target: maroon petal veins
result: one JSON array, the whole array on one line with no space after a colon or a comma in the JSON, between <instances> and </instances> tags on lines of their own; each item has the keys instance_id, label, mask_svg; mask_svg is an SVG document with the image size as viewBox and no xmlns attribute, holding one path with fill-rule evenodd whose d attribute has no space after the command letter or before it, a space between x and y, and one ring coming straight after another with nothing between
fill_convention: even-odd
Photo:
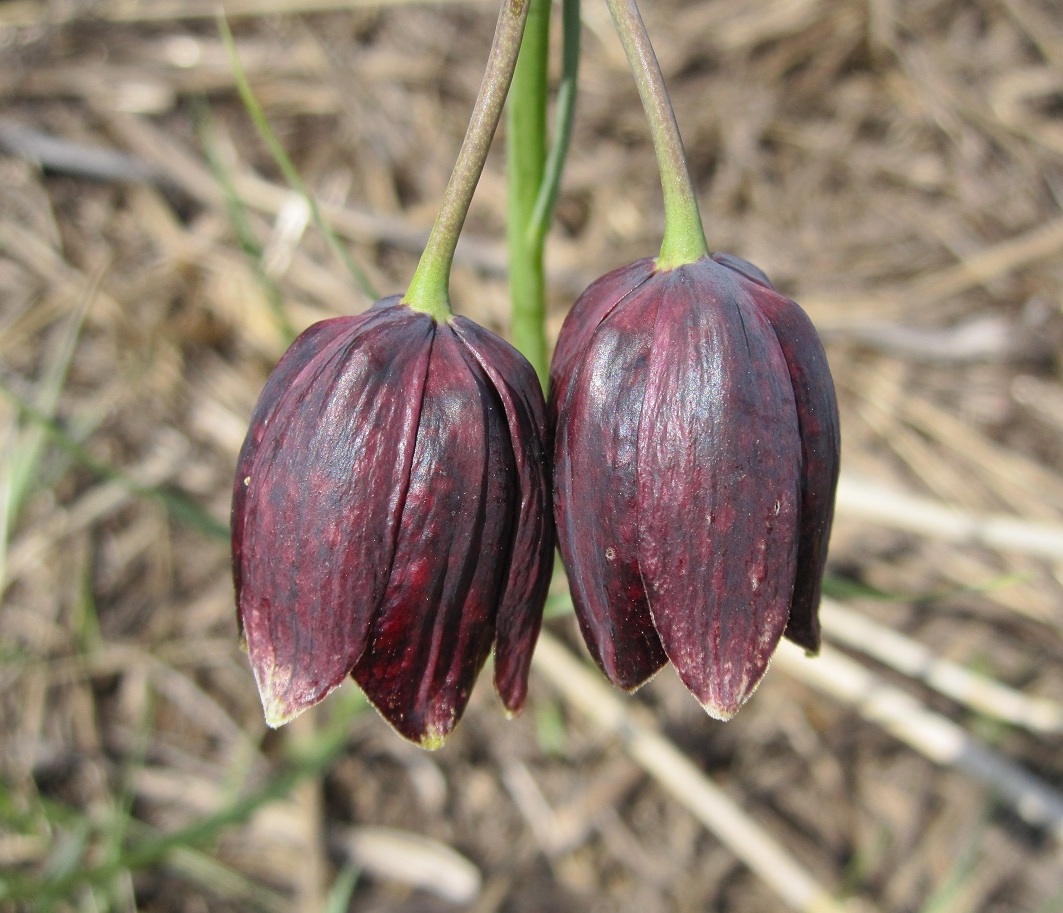
<instances>
[{"instance_id":1,"label":"maroon petal veins","mask_svg":"<svg viewBox=\"0 0 1063 913\"><path fill-rule=\"evenodd\" d=\"M352 672L372 703L399 733L427 748L438 747L462 714L478 672L490 651L498 599L505 580L513 531L515 476L509 433L491 387L450 327L437 325L424 393L415 450L391 576L382 605L373 622L368 646Z\"/></svg>"},{"instance_id":2,"label":"maroon petal veins","mask_svg":"<svg viewBox=\"0 0 1063 913\"><path fill-rule=\"evenodd\" d=\"M662 275L657 281L669 283L662 289L638 442L638 556L653 620L667 654L681 678L713 717L730 718L758 684L786 625L793 590L798 536L800 445L793 395L783 356L771 327L747 299L733 272L707 258Z\"/></svg>"},{"instance_id":3,"label":"maroon petal veins","mask_svg":"<svg viewBox=\"0 0 1063 913\"><path fill-rule=\"evenodd\" d=\"M242 586L241 569L245 515L245 503L251 465L265 435L269 421L278 408L281 398L302 371L317 356L337 337L353 332L364 319L364 315L356 317L341 317L318 322L306 329L292 344L271 373L259 397L251 417L250 426L237 461L231 511L231 538L233 574L238 605ZM242 622L238 614L238 622L242 633Z\"/></svg>"},{"instance_id":4,"label":"maroon petal veins","mask_svg":"<svg viewBox=\"0 0 1063 913\"><path fill-rule=\"evenodd\" d=\"M823 347L811 321L795 302L774 293L751 288L751 296L770 323L779 341L788 369L796 404L802 447L801 520L798 565L791 615L785 632L787 637L810 652L817 652L820 645L818 609L832 523L840 459L840 427L835 389Z\"/></svg>"},{"instance_id":5,"label":"maroon petal veins","mask_svg":"<svg viewBox=\"0 0 1063 913\"><path fill-rule=\"evenodd\" d=\"M758 267L746 260L731 254L723 253L714 253L711 258L718 263L731 269L743 275L754 282L774 291L774 287L767 275Z\"/></svg>"},{"instance_id":6,"label":"maroon petal veins","mask_svg":"<svg viewBox=\"0 0 1063 913\"><path fill-rule=\"evenodd\" d=\"M320 699L343 680L364 650L370 621L384 597L413 456L434 321L400 306L373 311L347 333L337 337L306 365L280 398L248 468L240 562L242 583L239 601L251 661L269 724L280 725Z\"/></svg>"},{"instance_id":7,"label":"maroon petal veins","mask_svg":"<svg viewBox=\"0 0 1063 913\"><path fill-rule=\"evenodd\" d=\"M561 401L555 453L555 512L559 543L568 573L579 625L592 655L610 680L629 691L644 683L667 661L652 623L638 563L636 517L636 451L659 283L656 277L634 292L597 327Z\"/></svg>"},{"instance_id":8,"label":"maroon petal veins","mask_svg":"<svg viewBox=\"0 0 1063 913\"><path fill-rule=\"evenodd\" d=\"M603 319L654 274L656 268L654 259L646 258L608 273L595 281L583 292L566 317L557 341L551 362L550 373L548 415L552 426L556 423L558 406L567 389L573 371L580 362L594 332Z\"/></svg>"},{"instance_id":9,"label":"maroon petal veins","mask_svg":"<svg viewBox=\"0 0 1063 913\"><path fill-rule=\"evenodd\" d=\"M458 316L451 324L492 384L505 413L519 488L516 525L508 571L498 610L495 639L495 687L508 712L517 713L524 704L532 655L542 622L542 613L554 561L554 535L550 505L550 466L546 443L549 439L542 389L532 366L514 347L471 321Z\"/></svg>"}]
</instances>

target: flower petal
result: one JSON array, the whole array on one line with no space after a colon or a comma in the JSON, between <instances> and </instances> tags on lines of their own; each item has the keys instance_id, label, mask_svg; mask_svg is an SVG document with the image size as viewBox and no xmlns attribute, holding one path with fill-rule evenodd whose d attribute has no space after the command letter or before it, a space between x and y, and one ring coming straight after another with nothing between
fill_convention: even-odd
<instances>
[{"instance_id":1,"label":"flower petal","mask_svg":"<svg viewBox=\"0 0 1063 913\"><path fill-rule=\"evenodd\" d=\"M551 508L550 453L547 447L549 436L542 390L534 369L514 347L471 321L458 316L451 324L489 379L504 409L519 487L518 515L508 573L497 615L495 641L495 687L507 711L517 713L524 704L532 655L541 625L543 608L552 572L555 541Z\"/></svg>"},{"instance_id":2,"label":"flower petal","mask_svg":"<svg viewBox=\"0 0 1063 913\"><path fill-rule=\"evenodd\" d=\"M352 673L376 708L401 735L428 748L438 748L462 714L477 675L491 649L498 599L505 579L513 533L516 482L510 442L504 416L486 378L448 325L437 325L424 391L417 439L390 581L381 607L372 623L368 645Z\"/></svg>"},{"instance_id":3,"label":"flower petal","mask_svg":"<svg viewBox=\"0 0 1063 913\"><path fill-rule=\"evenodd\" d=\"M810 652L817 652L820 645L818 609L832 523L840 459L840 426L835 389L823 347L810 319L794 301L773 293L755 290L752 296L774 330L780 344L788 369L796 404L802 446L801 525L797 573L791 612L785 635Z\"/></svg>"},{"instance_id":4,"label":"flower petal","mask_svg":"<svg viewBox=\"0 0 1063 913\"><path fill-rule=\"evenodd\" d=\"M356 317L340 317L318 322L306 329L291 345L271 373L259 397L251 417L250 426L238 458L234 482L230 527L231 533L232 565L237 603L238 605L242 583L241 557L243 545L246 494L249 483L251 466L258 451L270 420L280 404L281 398L305 367L340 335L352 333L364 319L364 314ZM242 633L242 622L238 614L238 622Z\"/></svg>"},{"instance_id":5,"label":"flower petal","mask_svg":"<svg viewBox=\"0 0 1063 913\"><path fill-rule=\"evenodd\" d=\"M268 420L247 472L242 539L239 608L268 723L275 726L289 720L340 684L365 649L370 621L381 602L388 580L414 449L434 321L400 306L377 310L333 340L289 384Z\"/></svg>"},{"instance_id":6,"label":"flower petal","mask_svg":"<svg viewBox=\"0 0 1063 913\"><path fill-rule=\"evenodd\" d=\"M551 362L550 373L548 414L552 426L556 421L558 406L566 391L573 371L580 362L594 332L602 320L655 273L656 267L653 258L645 258L606 274L595 281L581 294L567 315L558 338Z\"/></svg>"},{"instance_id":7,"label":"flower petal","mask_svg":"<svg viewBox=\"0 0 1063 913\"><path fill-rule=\"evenodd\" d=\"M731 269L743 275L747 278L769 289L775 289L767 275L758 267L744 259L728 253L714 253L711 258L718 263Z\"/></svg>"},{"instance_id":8,"label":"flower petal","mask_svg":"<svg viewBox=\"0 0 1063 913\"><path fill-rule=\"evenodd\" d=\"M752 305L734 273L706 258L670 272L658 312L638 441L638 556L653 620L666 652L682 680L713 717L730 718L759 683L786 624L793 590L798 535L800 443L792 390L780 347L766 319Z\"/></svg>"},{"instance_id":9,"label":"flower petal","mask_svg":"<svg viewBox=\"0 0 1063 913\"><path fill-rule=\"evenodd\" d=\"M636 450L659 287L656 277L629 295L623 308L614 310L596 329L560 402L555 459L555 513L560 548L566 565L578 621L589 650L608 678L622 688L633 690L650 678L666 661L651 619L638 563L636 517Z\"/></svg>"}]
</instances>

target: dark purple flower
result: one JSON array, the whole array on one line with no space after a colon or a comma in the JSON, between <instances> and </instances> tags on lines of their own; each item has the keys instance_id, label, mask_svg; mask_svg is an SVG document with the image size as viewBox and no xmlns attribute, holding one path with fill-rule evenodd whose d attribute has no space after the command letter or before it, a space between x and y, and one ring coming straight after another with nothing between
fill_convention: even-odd
<instances>
[{"instance_id":1,"label":"dark purple flower","mask_svg":"<svg viewBox=\"0 0 1063 913\"><path fill-rule=\"evenodd\" d=\"M808 317L794 302L776 293L762 272L739 258L718 255L662 272L648 258L612 272L591 285L575 304L561 331L552 366L550 412L556 423L554 507L558 536L582 633L601 670L619 687L635 690L669 660L711 716L729 719L758 684L783 633L813 653L819 648L818 604L832 519L839 458L839 431L835 391L822 346Z\"/></svg>"},{"instance_id":2,"label":"dark purple flower","mask_svg":"<svg viewBox=\"0 0 1063 913\"><path fill-rule=\"evenodd\" d=\"M277 727L320 700L351 674L373 704L400 734L427 747L438 747L461 716L478 673L494 644L496 689L509 712L521 709L553 560L545 406L534 370L514 348L469 320L458 316L444 323L405 307L397 297L383 300L363 315L323 321L303 332L280 361L261 394L237 465L232 512L232 549L238 613L268 723Z\"/></svg>"}]
</instances>

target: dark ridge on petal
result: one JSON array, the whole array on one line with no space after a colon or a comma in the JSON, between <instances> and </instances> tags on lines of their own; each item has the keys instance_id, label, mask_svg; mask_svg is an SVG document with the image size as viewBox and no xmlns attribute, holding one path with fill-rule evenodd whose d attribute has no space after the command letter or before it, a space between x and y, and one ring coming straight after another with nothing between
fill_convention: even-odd
<instances>
[{"instance_id":1,"label":"dark ridge on petal","mask_svg":"<svg viewBox=\"0 0 1063 913\"><path fill-rule=\"evenodd\" d=\"M439 746L461 716L478 673L491 649L498 597L504 583L515 508L516 481L508 430L496 397L477 365L466 360L464 347L448 324L439 325L426 381L415 452L392 571L381 608L373 619L367 648L352 671L371 702L401 735L429 749Z\"/></svg>"},{"instance_id":2,"label":"dark ridge on petal","mask_svg":"<svg viewBox=\"0 0 1063 913\"><path fill-rule=\"evenodd\" d=\"M471 321L458 316L451 324L490 382L506 419L519 489L511 555L496 622L495 647L495 687L508 713L520 712L525 699L532 656L541 625L543 608L552 573L555 540L550 500L551 486L546 409L540 384L532 366L513 346Z\"/></svg>"},{"instance_id":3,"label":"dark ridge on petal","mask_svg":"<svg viewBox=\"0 0 1063 913\"><path fill-rule=\"evenodd\" d=\"M403 307L375 311L311 362L281 396L249 468L241 562L243 583L239 604L251 659L269 722L277 726L314 703L343 681L365 648L370 622L385 593L419 424L421 394L431 351L435 322Z\"/></svg>"},{"instance_id":4,"label":"dark ridge on petal","mask_svg":"<svg viewBox=\"0 0 1063 913\"><path fill-rule=\"evenodd\" d=\"M555 514L560 548L565 562L579 625L589 650L608 678L620 687L631 691L649 679L666 661L649 613L637 556L636 463L637 437L647 377L647 362L662 281L658 274L629 295L625 308L613 310L593 334L560 402L555 459Z\"/></svg>"},{"instance_id":5,"label":"dark ridge on petal","mask_svg":"<svg viewBox=\"0 0 1063 913\"><path fill-rule=\"evenodd\" d=\"M378 311L390 308L405 307L402 303L402 295L393 295L375 301L370 307L368 311Z\"/></svg>"},{"instance_id":6,"label":"dark ridge on petal","mask_svg":"<svg viewBox=\"0 0 1063 913\"><path fill-rule=\"evenodd\" d=\"M610 272L593 282L579 297L567 315L560 332L551 362L549 388L548 417L551 428L556 424L558 404L569 384L572 372L579 363L594 331L605 318L628 299L638 288L656 273L655 259L646 258Z\"/></svg>"},{"instance_id":7,"label":"dark ridge on petal","mask_svg":"<svg viewBox=\"0 0 1063 913\"><path fill-rule=\"evenodd\" d=\"M237 605L239 601L241 586L241 558L245 517L245 506L248 472L265 434L270 417L276 412L281 397L305 368L340 336L354 332L364 320L364 316L340 317L318 322L306 329L292 344L272 371L259 397L251 417L249 429L240 452L235 473L231 511L231 534L232 566ZM238 611L238 624L243 632Z\"/></svg>"},{"instance_id":8,"label":"dark ridge on petal","mask_svg":"<svg viewBox=\"0 0 1063 913\"><path fill-rule=\"evenodd\" d=\"M713 253L712 260L737 272L756 283L774 291L774 287L767 275L759 268L745 259L726 253Z\"/></svg>"},{"instance_id":9,"label":"dark ridge on petal","mask_svg":"<svg viewBox=\"0 0 1063 913\"><path fill-rule=\"evenodd\" d=\"M663 646L681 679L711 715L727 720L759 683L786 624L792 596L798 537L800 444L792 391L783 357L773 331L761 315L736 299L734 274L707 258L672 271L658 312L638 441L638 554L651 614Z\"/></svg>"},{"instance_id":10,"label":"dark ridge on petal","mask_svg":"<svg viewBox=\"0 0 1063 913\"><path fill-rule=\"evenodd\" d=\"M773 328L787 364L796 404L802 447L801 528L796 582L790 618L785 632L787 637L808 651L818 652L820 644L818 610L832 524L840 461L840 428L835 388L822 344L808 315L794 302L782 296L751 288L750 295Z\"/></svg>"}]
</instances>

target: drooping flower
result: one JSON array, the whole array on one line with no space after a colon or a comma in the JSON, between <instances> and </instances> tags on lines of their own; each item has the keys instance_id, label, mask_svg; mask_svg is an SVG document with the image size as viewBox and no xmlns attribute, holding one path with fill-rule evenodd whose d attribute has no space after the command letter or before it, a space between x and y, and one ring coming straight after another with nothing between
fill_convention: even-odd
<instances>
[{"instance_id":1,"label":"drooping flower","mask_svg":"<svg viewBox=\"0 0 1063 913\"><path fill-rule=\"evenodd\" d=\"M554 505L560 549L567 569L580 628L595 660L614 684L632 691L668 661L711 716L729 719L757 686L783 633L812 653L819 649L818 603L832 519L839 458L838 416L834 388L822 346L808 317L794 302L777 293L760 270L737 258L718 254L663 271L649 258L612 272L592 284L575 304L561 332L551 368L550 414L556 422Z\"/></svg>"},{"instance_id":2,"label":"drooping flower","mask_svg":"<svg viewBox=\"0 0 1063 913\"><path fill-rule=\"evenodd\" d=\"M363 314L315 323L295 341L269 378L256 407L238 463L232 508L232 549L238 613L268 723L277 727L319 701L351 674L387 721L402 735L429 748L439 746L461 716L479 671L494 645L496 689L508 712L521 709L553 559L545 405L534 370L514 348L465 317L439 321L390 297Z\"/></svg>"}]
</instances>

